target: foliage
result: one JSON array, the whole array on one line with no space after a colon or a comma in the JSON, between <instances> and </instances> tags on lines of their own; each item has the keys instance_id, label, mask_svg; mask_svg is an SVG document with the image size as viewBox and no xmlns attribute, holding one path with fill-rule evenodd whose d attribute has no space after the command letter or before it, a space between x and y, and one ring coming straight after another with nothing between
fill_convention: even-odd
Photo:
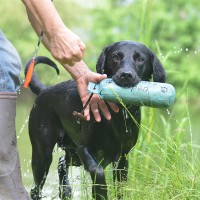
<instances>
[{"instance_id":1,"label":"foliage","mask_svg":"<svg viewBox=\"0 0 200 200\"><path fill-rule=\"evenodd\" d=\"M197 133L194 137L192 129L194 120L197 126L194 132L199 133L199 125L198 118L193 117L195 112L199 115L198 109L200 77L198 73L200 57L200 39L199 35L200 27L200 6L198 0L192 0L188 1L180 0L175 1L143 0L90 0L86 2L79 0L55 0L54 3L57 9L66 25L79 35L87 45L87 49L85 53L84 60L92 70L95 70L95 66L97 58L100 53L102 48L114 42L121 40L134 40L144 43L154 51L162 62L167 72L168 77L167 81L171 83L175 86L177 93L177 103L171 108L172 112L169 116L160 112L155 112L151 109L143 109L143 113L142 126L139 139L135 149L129 156L131 163L129 175L128 185L124 186L123 191L127 196L134 196L134 199L166 199L199 199L199 187L200 183L199 160L197 156L195 147L199 148L198 143L199 137ZM25 9L21 1L17 0L8 0L1 3L0 12L3 13L0 19L1 28L17 49L22 59L23 66L31 56L38 39L31 27L27 17ZM61 66L61 76L58 80L53 71L52 75L45 67L38 67L37 72L43 82L48 84L52 84L70 78ZM25 117L18 117L17 129L22 133L21 125L28 115L32 102L27 97L28 92L24 93L19 98L18 112L26 112ZM39 51L39 55L44 55L51 56L42 45ZM114 189L110 184L109 188L111 196L115 199ZM20 148L28 148L24 144L27 140L18 142ZM192 106L193 112L190 118L189 111ZM26 135L27 138L27 124L25 124ZM108 180L111 175L108 168ZM31 185L29 176L27 185ZM23 152L29 153L31 152L23 149ZM27 161L23 170L25 171L27 165ZM30 161L30 154L26 160ZM24 103L24 98L27 103Z\"/></svg>"},{"instance_id":2,"label":"foliage","mask_svg":"<svg viewBox=\"0 0 200 200\"><path fill-rule=\"evenodd\" d=\"M95 70L95 66L97 58L100 53L102 48L114 42L121 40L135 40L145 44L155 51L163 63L167 71L168 77L168 82L174 84L177 90L181 90L184 84L189 89L189 97L195 97L198 93L198 86L200 83L200 76L196 73L198 70L200 47L199 48L200 40L199 34L200 24L199 4L197 0L191 0L187 3L183 0L172 1L146 0L106 0L93 2L92 0L87 2L87 4L77 0L76 1L56 0L54 3L64 22L84 40L87 46L87 50L85 54L84 60L92 70ZM7 36L14 44L18 50L24 65L31 56L37 41L37 37L31 27L26 15L25 9L20 1L15 1L15 6L13 6L13 1L9 0L3 2L1 6L0 11L8 10L8 12L4 12L0 20L0 24ZM39 54L51 56L44 47L41 47ZM55 81L65 80L66 74L61 66L61 79ZM46 74L47 70L44 68L39 68L38 74ZM42 79L48 83L51 79ZM50 76L55 77L54 73Z\"/></svg>"}]
</instances>

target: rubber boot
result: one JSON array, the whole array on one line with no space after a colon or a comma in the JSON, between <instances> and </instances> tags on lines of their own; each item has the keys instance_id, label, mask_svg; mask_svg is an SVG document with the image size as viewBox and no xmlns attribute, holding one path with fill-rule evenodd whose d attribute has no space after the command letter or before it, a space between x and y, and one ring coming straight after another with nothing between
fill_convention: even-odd
<instances>
[{"instance_id":1,"label":"rubber boot","mask_svg":"<svg viewBox=\"0 0 200 200\"><path fill-rule=\"evenodd\" d=\"M19 157L17 149L17 144L15 128L16 103L17 94L13 92L1 92L0 95L0 200L31 200L28 194L23 185L21 175L21 170L19 161Z\"/></svg>"}]
</instances>

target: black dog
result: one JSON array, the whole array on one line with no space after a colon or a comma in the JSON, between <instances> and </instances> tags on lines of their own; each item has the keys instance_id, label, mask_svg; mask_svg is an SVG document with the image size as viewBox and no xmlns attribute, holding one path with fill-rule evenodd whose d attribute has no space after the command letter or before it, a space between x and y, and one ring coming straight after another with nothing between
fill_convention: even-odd
<instances>
[{"instance_id":1,"label":"black dog","mask_svg":"<svg viewBox=\"0 0 200 200\"><path fill-rule=\"evenodd\" d=\"M107 199L107 190L104 173L104 169L108 164L113 163L113 180L119 182L127 180L128 166L128 161L126 156L136 143L139 131L139 126L134 123L121 105L119 105L120 110L117 114L110 110L113 118L109 121L102 116L102 121L98 124L93 118L89 122L85 121L77 122L76 118L72 115L73 111L82 111L82 105L75 82L71 80L49 87L44 86L39 81L34 73L30 85L30 89L38 96L30 114L29 125L29 133L32 146L32 167L35 186L31 191L31 198L36 199L41 199L41 191L45 181L52 159L52 151L57 143L66 153L64 158L60 158L58 168L60 191L60 198L64 199L71 196L71 189L68 178L68 169L70 165L77 166L84 165L84 168L90 173L93 183L92 192L94 199ZM96 69L98 73L105 73L114 80L115 83L123 87L134 87L140 80L149 81L153 75L153 81L160 82L165 82L166 77L165 72L161 64L153 52L140 43L128 41L121 41L104 48L97 62ZM141 116L139 106L129 105L129 110L139 125ZM45 57L36 57L36 63L46 63L58 70L56 66L52 61ZM27 66L24 74L27 74Z\"/></svg>"}]
</instances>

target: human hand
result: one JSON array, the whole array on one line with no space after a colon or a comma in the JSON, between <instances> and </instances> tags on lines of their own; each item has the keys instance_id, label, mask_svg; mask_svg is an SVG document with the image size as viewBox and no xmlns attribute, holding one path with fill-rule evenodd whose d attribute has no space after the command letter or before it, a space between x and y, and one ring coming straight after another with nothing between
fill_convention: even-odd
<instances>
[{"instance_id":1,"label":"human hand","mask_svg":"<svg viewBox=\"0 0 200 200\"><path fill-rule=\"evenodd\" d=\"M87 71L86 73L81 76L77 79L76 78L76 82L80 97L84 107L89 98L90 94L87 93L87 87L89 82L93 82L97 83L106 78L107 78L107 75L103 75L95 73L91 71ZM99 122L101 121L100 109L101 111L107 120L110 120L111 118L111 117L110 113L106 104L98 95L94 94L89 104L84 111L84 115L87 121L91 120L90 119L90 108L92 112L96 121ZM119 110L118 106L114 103L110 102L108 102L109 105L114 112L118 112Z\"/></svg>"},{"instance_id":2,"label":"human hand","mask_svg":"<svg viewBox=\"0 0 200 200\"><path fill-rule=\"evenodd\" d=\"M81 61L76 63L73 67L71 67L67 65L63 65L65 69L69 72L76 82L78 90L83 106L86 104L90 96L87 92L88 83L91 82L97 83L106 78L108 77L104 73L104 75L92 72L83 61ZM84 111L84 115L87 121L91 120L90 119L90 110L91 110L93 114L96 121L100 123L101 119L100 110L107 120L111 120L111 116L110 113L106 104L99 96L94 94L91 99L88 106L86 107ZM114 112L118 112L119 110L118 106L114 103L108 102L110 103L108 103L110 107Z\"/></svg>"},{"instance_id":3,"label":"human hand","mask_svg":"<svg viewBox=\"0 0 200 200\"><path fill-rule=\"evenodd\" d=\"M85 48L85 44L82 42L78 36L66 27L64 26L59 26L61 27L57 27L54 33L51 32L51 36L50 34L49 38L47 34L48 42L48 46L49 50L54 58L62 64L62 65L67 64L71 66L72 66L76 63L74 62L79 62L83 57L84 52Z\"/></svg>"}]
</instances>

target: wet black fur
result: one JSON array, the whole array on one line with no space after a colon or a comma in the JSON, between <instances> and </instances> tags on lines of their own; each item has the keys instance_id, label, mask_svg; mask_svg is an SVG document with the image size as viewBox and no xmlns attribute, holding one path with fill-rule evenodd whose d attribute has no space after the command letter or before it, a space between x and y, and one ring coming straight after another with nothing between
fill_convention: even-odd
<instances>
[{"instance_id":1,"label":"wet black fur","mask_svg":"<svg viewBox=\"0 0 200 200\"><path fill-rule=\"evenodd\" d=\"M90 173L93 183L92 191L93 197L99 200L103 199L107 199L107 190L104 172L104 168L111 163L113 164L113 181L123 182L127 180L128 164L127 155L137 142L139 128L133 121L121 105L119 105L119 113L115 113L111 110L112 118L109 122L102 115L102 121L99 123L92 118L89 122L81 121L81 124L77 123L76 118L72 116L73 111L82 111L82 105L75 82L71 80L49 87L47 87L40 82L34 73L30 86L31 90L38 95L36 99L30 114L29 125L29 133L32 146L32 167L35 185L30 192L33 199L40 199L42 189L52 161L52 151L57 143L65 152L65 157L60 158L58 168L60 191L60 198L64 199L71 196L71 189L68 178L68 169L70 165L77 166L84 165L84 168ZM97 62L96 69L98 73L105 73L115 81L115 83L123 87L132 87L142 80L149 81L153 75L153 81L160 82L165 82L166 77L165 72L161 64L153 52L140 43L128 41L121 41L104 48ZM139 125L141 120L140 107L128 105L129 110ZM36 63L46 63L58 70L56 65L46 57L36 57ZM24 74L27 74L27 66Z\"/></svg>"}]
</instances>

